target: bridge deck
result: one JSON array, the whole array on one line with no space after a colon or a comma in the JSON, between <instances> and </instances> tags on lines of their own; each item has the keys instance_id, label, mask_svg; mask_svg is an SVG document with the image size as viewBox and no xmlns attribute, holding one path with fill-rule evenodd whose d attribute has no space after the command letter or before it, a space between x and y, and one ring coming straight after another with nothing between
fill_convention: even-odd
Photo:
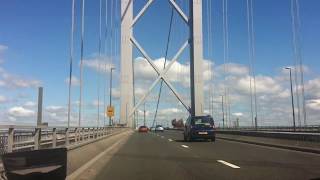
<instances>
[{"instance_id":1,"label":"bridge deck","mask_svg":"<svg viewBox=\"0 0 320 180\"><path fill-rule=\"evenodd\" d=\"M208 142L183 142L181 132L173 131L169 131L155 135L150 133L146 134L135 133L120 147L116 151L108 153L100 159L98 165L100 165L101 170L94 179L193 179L308 179L320 177L320 156L315 154L294 151L240 143L221 140L217 140L216 143ZM97 164L90 169L90 167L85 174L97 168ZM84 175L81 179L86 179Z\"/></svg>"}]
</instances>

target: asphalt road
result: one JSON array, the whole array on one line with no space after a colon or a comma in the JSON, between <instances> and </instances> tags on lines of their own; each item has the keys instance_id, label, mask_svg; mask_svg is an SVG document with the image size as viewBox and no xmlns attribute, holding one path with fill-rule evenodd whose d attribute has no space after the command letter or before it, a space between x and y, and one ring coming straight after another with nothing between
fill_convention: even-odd
<instances>
[{"instance_id":1,"label":"asphalt road","mask_svg":"<svg viewBox=\"0 0 320 180\"><path fill-rule=\"evenodd\" d=\"M222 140L218 140L214 143L208 141L184 142L181 132L173 131L169 131L162 133L149 133L145 134L141 133L134 133L124 145L117 151L103 168L95 179L108 180L159 180L174 180L239 179L243 180L252 179L313 179L320 178L320 155L266 147Z\"/></svg>"}]
</instances>

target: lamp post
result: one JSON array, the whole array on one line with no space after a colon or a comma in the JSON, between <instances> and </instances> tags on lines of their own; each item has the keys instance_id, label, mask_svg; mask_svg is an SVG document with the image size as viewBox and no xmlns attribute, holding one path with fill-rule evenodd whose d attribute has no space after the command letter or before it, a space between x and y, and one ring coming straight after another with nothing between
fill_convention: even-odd
<instances>
[{"instance_id":1,"label":"lamp post","mask_svg":"<svg viewBox=\"0 0 320 180\"><path fill-rule=\"evenodd\" d=\"M146 104L144 102L144 126L146 126Z\"/></svg>"},{"instance_id":2,"label":"lamp post","mask_svg":"<svg viewBox=\"0 0 320 180\"><path fill-rule=\"evenodd\" d=\"M221 100L222 108L222 115L223 127L224 129L225 125L224 112L224 95L221 95L221 98L222 102Z\"/></svg>"},{"instance_id":3,"label":"lamp post","mask_svg":"<svg viewBox=\"0 0 320 180\"><path fill-rule=\"evenodd\" d=\"M291 95L292 112L293 118L293 126L295 132L296 130L295 118L294 103L293 91L292 78L292 68L290 67L286 67L285 69L289 70L290 76L290 81Z\"/></svg>"},{"instance_id":4,"label":"lamp post","mask_svg":"<svg viewBox=\"0 0 320 180\"><path fill-rule=\"evenodd\" d=\"M113 67L111 67L110 72L110 89L109 104L110 108L112 105L112 73L114 69L115 71L115 68ZM113 125L112 124L111 119L111 115L109 118L109 126Z\"/></svg>"}]
</instances>

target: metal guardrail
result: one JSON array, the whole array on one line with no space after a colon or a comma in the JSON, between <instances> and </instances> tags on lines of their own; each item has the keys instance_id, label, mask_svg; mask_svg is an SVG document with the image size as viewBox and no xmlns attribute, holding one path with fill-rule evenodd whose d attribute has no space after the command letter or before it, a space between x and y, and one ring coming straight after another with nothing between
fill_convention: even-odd
<instances>
[{"instance_id":1,"label":"metal guardrail","mask_svg":"<svg viewBox=\"0 0 320 180\"><path fill-rule=\"evenodd\" d=\"M0 155L6 153L20 151L35 150L45 148L66 147L72 145L72 146L81 145L86 142L102 138L116 132L118 132L126 127L75 127L67 128L63 127L29 126L6 126L0 125Z\"/></svg>"},{"instance_id":2,"label":"metal guardrail","mask_svg":"<svg viewBox=\"0 0 320 180\"><path fill-rule=\"evenodd\" d=\"M294 132L294 128L291 126L260 126L256 128L251 126L245 126L247 127L242 126L240 127L224 127L226 128L218 127L215 129L220 130L236 130L259 131L268 131L279 132L277 131L286 132ZM311 125L313 126L297 127L296 128L296 132L320 132L320 125Z\"/></svg>"}]
</instances>

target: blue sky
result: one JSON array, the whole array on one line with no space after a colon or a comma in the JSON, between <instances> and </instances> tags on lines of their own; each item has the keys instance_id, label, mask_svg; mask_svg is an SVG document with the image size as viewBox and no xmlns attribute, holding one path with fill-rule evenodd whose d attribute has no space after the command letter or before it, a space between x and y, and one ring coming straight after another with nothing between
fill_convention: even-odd
<instances>
[{"instance_id":1,"label":"blue sky","mask_svg":"<svg viewBox=\"0 0 320 180\"><path fill-rule=\"evenodd\" d=\"M21 107L28 109L23 105L29 101L36 102L36 87L38 81L45 88L45 107L48 107L48 113L52 113L49 108L65 107L67 100L67 87L65 80L68 75L71 17L71 1L62 0L48 1L31 0L27 1L15 0L2 0L0 8L0 46L5 47L0 50L1 67L16 80L31 82L36 81L29 87L0 87L0 94L7 100L0 104L2 116L6 123L13 123L22 122L26 119L34 117L9 119L8 112L12 107ZM290 0L255 0L254 5L254 17L256 48L256 73L261 76L276 79L287 75L282 73L282 68L293 64L292 35L290 9ZM171 10L168 2L163 0L156 0L141 20L137 24L134 30L135 37L145 48L152 58L158 59L164 56L166 39ZM319 60L320 25L318 8L320 4L319 0L300 0L302 50L304 65L310 69L306 74L306 81L319 79ZM229 0L230 62L240 65L248 66L248 55L246 12L246 0ZM97 58L98 49L99 5L99 0L87 0L86 4L85 31L85 59L89 61ZM208 57L206 24L204 28L204 58L212 61L217 69L223 64L222 9L222 0L212 0L213 48L212 57ZM184 40L186 40L188 31L184 30L185 26L179 17L175 14L172 38L169 51L169 58L173 56ZM98 75L94 69L87 67L85 71L85 77L84 81L85 87L84 102L91 103L97 99L96 91ZM76 0L76 29L74 75L79 78L80 32L80 0ZM249 105L247 101L232 104L232 113L237 113L248 110ZM119 69L119 47L113 59L117 67L115 82L117 88ZM135 0L134 10L135 14L144 6L145 0ZM188 53L185 52L179 62L183 65L188 65ZM161 104L162 109L176 108L175 102ZM188 95L188 89L176 82L179 91ZM78 95L78 89L76 85L73 89L73 101L77 101ZM88 117L96 112L95 107L86 112ZM282 84L281 91L288 90L288 84ZM318 100L317 94L310 94L311 100ZM267 115L268 110L261 110L261 116ZM178 3L187 8L187 3L181 4L181 0ZM135 49L135 57L141 56ZM316 90L310 83L311 91ZM153 113L150 106L150 118ZM217 119L221 119L217 110ZM271 117L266 119L266 125L268 120L275 117ZM111 0L107 0L110 8ZM208 18L204 16L204 24ZM110 57L110 51L105 56ZM310 110L311 114L317 108ZM203 0L204 7L207 1ZM245 114L243 118L249 118ZM64 120L58 123L63 124ZM119 4L114 6L119 8ZM262 92L261 97L265 96Z\"/></svg>"}]
</instances>

